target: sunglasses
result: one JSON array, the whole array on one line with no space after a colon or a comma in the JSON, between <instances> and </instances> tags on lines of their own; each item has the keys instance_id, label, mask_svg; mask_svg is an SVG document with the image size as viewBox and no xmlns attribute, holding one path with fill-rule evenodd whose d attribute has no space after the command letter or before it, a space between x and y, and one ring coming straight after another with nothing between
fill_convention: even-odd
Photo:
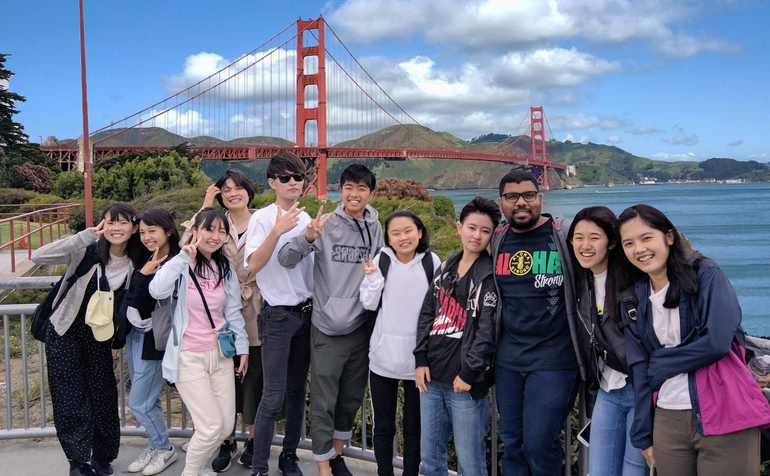
<instances>
[{"instance_id":1,"label":"sunglasses","mask_svg":"<svg viewBox=\"0 0 770 476\"><path fill-rule=\"evenodd\" d=\"M520 196L524 198L525 202L531 202L535 200L538 195L538 191L529 191L521 193L512 192L503 194L502 197L509 203L516 203Z\"/></svg>"},{"instance_id":2,"label":"sunglasses","mask_svg":"<svg viewBox=\"0 0 770 476\"><path fill-rule=\"evenodd\" d=\"M281 183L285 184L289 182L290 179L294 179L294 181L299 182L303 182L305 179L305 174L301 173L295 173L291 174L279 174L274 176L274 179L278 179Z\"/></svg>"}]
</instances>

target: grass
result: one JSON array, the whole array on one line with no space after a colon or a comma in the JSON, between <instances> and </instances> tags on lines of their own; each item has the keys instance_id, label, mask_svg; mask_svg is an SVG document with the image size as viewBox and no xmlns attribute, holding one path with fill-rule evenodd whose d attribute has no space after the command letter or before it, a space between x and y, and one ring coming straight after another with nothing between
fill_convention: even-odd
<instances>
[{"instance_id":1,"label":"grass","mask_svg":"<svg viewBox=\"0 0 770 476\"><path fill-rule=\"evenodd\" d=\"M14 234L14 238L18 238L22 234L26 234L27 230L27 226L25 221L13 221ZM2 223L0 226L0 237L3 244L10 242L10 223ZM31 240L32 249L36 249L40 247L40 233L36 233L30 236ZM43 229L43 244L46 244L50 242L50 231L46 228ZM53 236L54 240L58 239L59 237L57 226L53 226ZM39 225L36 223L30 223L30 227L33 231L38 229ZM21 243L17 243L14 247L18 250L20 249ZM23 227L25 233L20 233L20 227ZM64 233L63 224L61 225L62 233ZM9 247L2 249L7 251L11 248Z\"/></svg>"}]
</instances>

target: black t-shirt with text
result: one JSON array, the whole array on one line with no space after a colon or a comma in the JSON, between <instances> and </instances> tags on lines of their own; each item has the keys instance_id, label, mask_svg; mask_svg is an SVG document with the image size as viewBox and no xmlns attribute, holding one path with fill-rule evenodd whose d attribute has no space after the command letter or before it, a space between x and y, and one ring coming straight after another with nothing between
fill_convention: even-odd
<instances>
[{"instance_id":1,"label":"black t-shirt with text","mask_svg":"<svg viewBox=\"0 0 770 476\"><path fill-rule=\"evenodd\" d=\"M466 311L468 295L468 285L471 274L470 270L460 279L457 275L457 267L449 271L450 286L442 286L440 293L441 312L436 316L429 334L427 355L432 383L442 386L452 387L455 378L459 375L461 368L461 356L462 338L466 323Z\"/></svg>"},{"instance_id":2,"label":"black t-shirt with text","mask_svg":"<svg viewBox=\"0 0 770 476\"><path fill-rule=\"evenodd\" d=\"M495 273L502 299L503 312L502 316L503 326L496 353L496 364L511 370L524 372L539 370L570 370L578 367L571 339L567 317L564 289L564 278L561 261L553 234L554 223L550 218L545 224L529 232L517 233L508 228L496 262Z\"/></svg>"}]
</instances>

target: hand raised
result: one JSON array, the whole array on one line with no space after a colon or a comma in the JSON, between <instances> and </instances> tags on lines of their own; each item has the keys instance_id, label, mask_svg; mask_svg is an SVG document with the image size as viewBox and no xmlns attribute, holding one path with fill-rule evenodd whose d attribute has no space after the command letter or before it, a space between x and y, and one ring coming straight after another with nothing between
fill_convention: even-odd
<instances>
[{"instance_id":1,"label":"hand raised","mask_svg":"<svg viewBox=\"0 0 770 476\"><path fill-rule=\"evenodd\" d=\"M94 233L97 238L101 236L105 233L106 230L104 229L105 225L105 219L102 219L100 223L94 228Z\"/></svg>"},{"instance_id":2,"label":"hand raised","mask_svg":"<svg viewBox=\"0 0 770 476\"><path fill-rule=\"evenodd\" d=\"M282 235L295 228L298 222L298 217L301 212L304 211L305 207L297 208L299 204L295 202L289 210L284 213L279 206L277 210L276 222L273 228L274 231Z\"/></svg>"},{"instance_id":3,"label":"hand raised","mask_svg":"<svg viewBox=\"0 0 770 476\"><path fill-rule=\"evenodd\" d=\"M160 251L158 247L155 251L151 259L141 268L140 273L146 276L154 274L160 268L161 264L167 257L167 255L160 257L158 255Z\"/></svg>"},{"instance_id":4,"label":"hand raised","mask_svg":"<svg viewBox=\"0 0 770 476\"><path fill-rule=\"evenodd\" d=\"M201 209L209 207L213 207L216 196L220 194L221 190L214 184L211 184L206 190L206 194L205 194L203 203Z\"/></svg>"},{"instance_id":5,"label":"hand raised","mask_svg":"<svg viewBox=\"0 0 770 476\"><path fill-rule=\"evenodd\" d=\"M193 236L191 242L183 247L182 247L181 251L187 254L190 258L194 260L197 255L197 249L203 237L197 237L197 232L193 229Z\"/></svg>"},{"instance_id":6,"label":"hand raised","mask_svg":"<svg viewBox=\"0 0 770 476\"><path fill-rule=\"evenodd\" d=\"M373 265L372 256L373 255L369 255L369 261L368 265L364 258L360 259L363 265L365 273L365 275L369 275L377 271L379 269Z\"/></svg>"},{"instance_id":7,"label":"hand raised","mask_svg":"<svg viewBox=\"0 0 770 476\"><path fill-rule=\"evenodd\" d=\"M311 220L307 227L305 236L308 242L311 243L317 239L322 236L323 228L328 221L329 221L333 214L329 214L324 218L322 220L323 210L323 205L319 209L319 210L315 219Z\"/></svg>"}]
</instances>

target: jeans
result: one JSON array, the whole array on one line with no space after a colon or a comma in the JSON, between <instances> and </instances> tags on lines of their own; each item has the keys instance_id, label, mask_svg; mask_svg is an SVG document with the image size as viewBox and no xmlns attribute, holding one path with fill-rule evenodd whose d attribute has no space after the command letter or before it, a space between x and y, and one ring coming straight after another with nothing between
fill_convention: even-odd
<instances>
[{"instance_id":1,"label":"jeans","mask_svg":"<svg viewBox=\"0 0 770 476\"><path fill-rule=\"evenodd\" d=\"M477 400L473 400L468 392L456 393L452 388L440 386L426 382L427 392L420 395L421 440L420 453L426 476L448 476L446 448L451 430L456 429L453 433L457 459L464 475L488 475L486 460L485 436L488 430L490 418L490 402L486 395Z\"/></svg>"},{"instance_id":2,"label":"jeans","mask_svg":"<svg viewBox=\"0 0 770 476\"><path fill-rule=\"evenodd\" d=\"M397 426L396 419L397 413L399 380L381 376L370 370L370 393L373 410L373 443L378 475L383 476L390 476L394 474L393 462L394 446L394 438L397 432ZM414 380L403 380L404 397L403 414L404 452L403 463L404 467L403 476L418 476L420 467L420 406L419 391L415 386Z\"/></svg>"},{"instance_id":3,"label":"jeans","mask_svg":"<svg viewBox=\"0 0 770 476\"><path fill-rule=\"evenodd\" d=\"M145 335L133 328L126 337L126 351L131 382L131 390L129 396L129 407L137 422L144 427L150 449L170 450L169 435L163 417L163 412L160 394L165 382L162 375L161 360L143 360L141 356Z\"/></svg>"},{"instance_id":4,"label":"jeans","mask_svg":"<svg viewBox=\"0 0 770 476\"><path fill-rule=\"evenodd\" d=\"M496 388L497 402L500 416L499 435L505 446L502 461L502 471L505 476L559 476L562 472L563 449L559 436L574 402L578 387L577 370L566 370L519 372L496 366Z\"/></svg>"},{"instance_id":5,"label":"jeans","mask_svg":"<svg viewBox=\"0 0 770 476\"><path fill-rule=\"evenodd\" d=\"M590 433L589 462L589 475L594 476L646 476L650 471L640 450L632 446L629 433L634 416L634 394L632 385L629 381L623 388L613 390L609 392L599 389L592 417Z\"/></svg>"},{"instance_id":6,"label":"jeans","mask_svg":"<svg viewBox=\"0 0 770 476\"><path fill-rule=\"evenodd\" d=\"M274 422L286 399L286 413L285 436L283 442L284 450L295 451L301 436L302 425L305 418L305 401L307 378L310 362L310 311L288 311L270 306L264 303L258 317L258 329L262 344L261 349L263 380L263 391L255 419L252 473L267 474L271 443L274 435Z\"/></svg>"}]
</instances>

